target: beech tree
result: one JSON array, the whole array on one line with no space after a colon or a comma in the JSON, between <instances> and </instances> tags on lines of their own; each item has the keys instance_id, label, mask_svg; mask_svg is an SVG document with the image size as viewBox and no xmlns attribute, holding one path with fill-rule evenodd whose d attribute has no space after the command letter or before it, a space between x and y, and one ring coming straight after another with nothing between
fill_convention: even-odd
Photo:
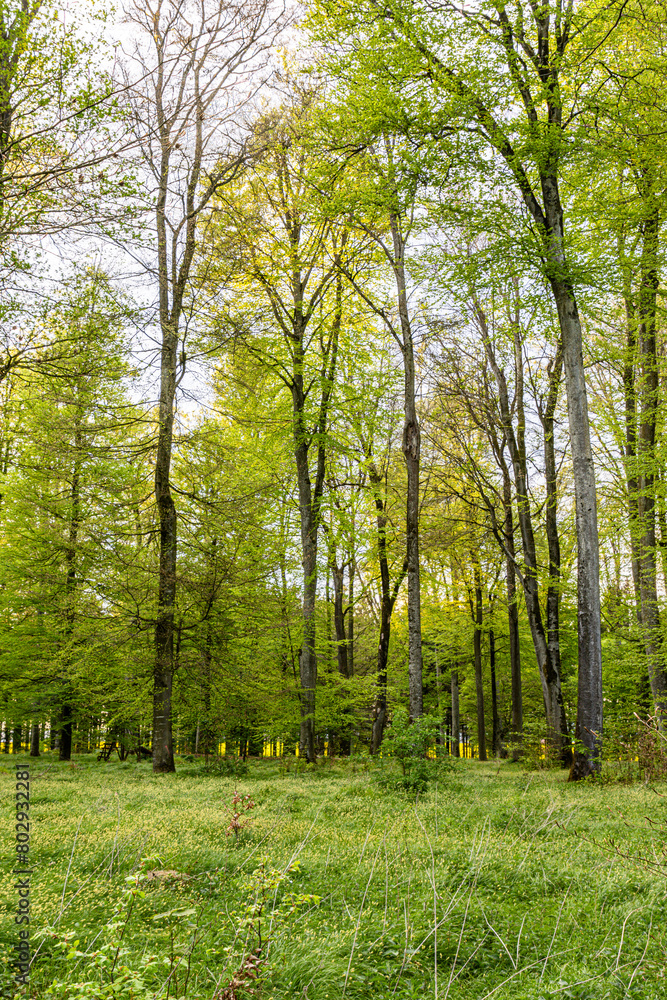
<instances>
[{"instance_id":1,"label":"beech tree","mask_svg":"<svg viewBox=\"0 0 667 1000\"><path fill-rule=\"evenodd\" d=\"M329 5L325 0L316 7L322 20L330 24L330 35L343 33L343 48L351 37L357 39L354 58L369 79L381 79L380 91L385 93L388 78L404 87L393 91L385 129L393 127L414 136L445 136L459 129L483 140L505 178L513 183L533 226L537 258L557 310L562 343L575 488L578 559L578 595L579 687L576 736L584 750L576 756L571 776L578 779L597 769L602 727L601 649L597 504L593 456L591 447L581 325L576 295L577 267L566 240L564 210L560 192L566 134L573 121L566 111L569 50L577 16L573 7L547 4L537 8L520 2L514 10L503 4L472 10L447 3L407 4L393 0L378 11L375 5ZM401 98L408 82L416 84L425 103L418 116ZM497 103L491 96L494 88L507 96ZM484 65L486 77L477 68Z\"/></svg>"},{"instance_id":2,"label":"beech tree","mask_svg":"<svg viewBox=\"0 0 667 1000\"><path fill-rule=\"evenodd\" d=\"M150 196L147 206L154 218L154 261L146 269L158 288L157 318L160 338L159 418L155 467L155 496L159 519L160 546L155 633L153 768L158 772L174 771L171 705L174 664L174 619L177 597L177 514L171 486L171 470L177 385L185 372L188 305L192 298L191 272L198 241L198 220L216 193L234 178L247 158L246 139L242 126L243 109L256 92L265 69L265 54L282 22L266 0L221 5L206 0L156 0L131 6L126 17L136 33L134 46L125 63L123 80L134 121L135 136L141 147L141 164Z\"/></svg>"},{"instance_id":3,"label":"beech tree","mask_svg":"<svg viewBox=\"0 0 667 1000\"><path fill-rule=\"evenodd\" d=\"M399 349L404 375L402 448L407 472L406 505L406 554L407 576L410 707L410 716L412 720L423 714L423 675L419 533L421 433L418 409L418 384L415 305L411 300L408 265L410 241L414 234L419 176L401 144L394 136L386 134L375 136L368 126L363 109L355 108L356 115L346 120L347 131L332 138L350 158L351 177L355 177L354 196L345 198L344 203L352 224L371 239L379 258L392 276L395 289L395 303L391 303L367 280L359 280L348 271L347 276L359 296L381 321Z\"/></svg>"},{"instance_id":4,"label":"beech tree","mask_svg":"<svg viewBox=\"0 0 667 1000\"><path fill-rule=\"evenodd\" d=\"M318 577L318 544L326 477L327 436L348 292L343 290L343 262L353 265L358 246L350 239L345 219L328 204L335 181L333 171L322 163L321 150L311 144L308 122L318 95L296 86L281 108L256 122L254 143L259 154L255 174L242 178L235 188L215 199L209 250L220 284L219 327L267 366L290 394L292 406L292 444L298 485L303 574L303 627L300 660L301 752L310 761L315 759L315 698L317 675L316 628L315 614Z\"/></svg>"}]
</instances>

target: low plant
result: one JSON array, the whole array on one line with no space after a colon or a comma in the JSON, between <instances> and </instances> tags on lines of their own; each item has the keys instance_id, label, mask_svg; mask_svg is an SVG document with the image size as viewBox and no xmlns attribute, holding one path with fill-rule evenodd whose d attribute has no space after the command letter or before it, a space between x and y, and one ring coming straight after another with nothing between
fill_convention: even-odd
<instances>
[{"instance_id":1,"label":"low plant","mask_svg":"<svg viewBox=\"0 0 667 1000\"><path fill-rule=\"evenodd\" d=\"M267 858L263 858L250 877L240 886L246 895L247 902L243 909L235 914L238 918L237 934L244 938L244 947L240 963L225 985L216 990L213 1000L239 1000L257 995L261 988L272 941L288 926L301 908L306 905L317 905L320 901L319 895L291 892L283 893L278 900L282 890L299 868L298 862L294 862L285 869L269 867Z\"/></svg>"},{"instance_id":2,"label":"low plant","mask_svg":"<svg viewBox=\"0 0 667 1000\"><path fill-rule=\"evenodd\" d=\"M431 780L436 779L456 766L448 754L430 758L440 720L428 714L410 722L408 714L404 709L396 709L382 745L382 757L372 759L375 767L374 781L385 790L402 792L412 796L425 793ZM400 774L386 767L385 761L397 761L400 767Z\"/></svg>"},{"instance_id":3,"label":"low plant","mask_svg":"<svg viewBox=\"0 0 667 1000\"><path fill-rule=\"evenodd\" d=\"M247 762L240 757L232 755L226 755L218 757L209 758L204 767L204 773L226 777L234 777L236 778L247 777L249 770Z\"/></svg>"},{"instance_id":4,"label":"low plant","mask_svg":"<svg viewBox=\"0 0 667 1000\"><path fill-rule=\"evenodd\" d=\"M243 796L236 789L231 801L231 805L227 807L230 818L228 826L225 832L227 837L233 835L237 844L241 833L248 826L249 820L248 813L256 806L250 795Z\"/></svg>"}]
</instances>

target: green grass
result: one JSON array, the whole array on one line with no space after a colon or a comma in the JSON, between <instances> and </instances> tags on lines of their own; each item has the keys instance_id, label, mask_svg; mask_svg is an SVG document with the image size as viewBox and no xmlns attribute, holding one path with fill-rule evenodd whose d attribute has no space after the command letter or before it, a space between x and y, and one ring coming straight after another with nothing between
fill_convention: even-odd
<instances>
[{"instance_id":1,"label":"green grass","mask_svg":"<svg viewBox=\"0 0 667 1000\"><path fill-rule=\"evenodd\" d=\"M510 1000L658 998L666 994L667 867L660 842L667 788L609 784L568 785L560 772L527 773L510 763L461 762L455 772L441 777L418 802L380 789L362 765L321 765L309 773L282 773L277 762L255 762L244 779L205 776L195 764L180 763L176 776L152 776L149 764L96 764L93 757L79 756L73 766L44 758L31 762L32 863L36 865L31 893L33 948L41 940L27 996L141 999L166 996L208 1000L227 983L257 939L248 922L259 884L251 875L264 857L266 869L282 870L299 861L290 878L268 892L262 934L275 914L261 992L262 1000L337 1000L433 998L440 1000ZM5 837L0 893L3 909L0 996L15 996L7 964L14 940L12 854L13 757L0 759ZM239 843L224 835L229 821L227 810L235 785L257 803ZM143 882L128 919L128 890L142 858L160 856L149 867L176 870L189 878ZM109 968L118 949L112 985Z\"/></svg>"}]
</instances>

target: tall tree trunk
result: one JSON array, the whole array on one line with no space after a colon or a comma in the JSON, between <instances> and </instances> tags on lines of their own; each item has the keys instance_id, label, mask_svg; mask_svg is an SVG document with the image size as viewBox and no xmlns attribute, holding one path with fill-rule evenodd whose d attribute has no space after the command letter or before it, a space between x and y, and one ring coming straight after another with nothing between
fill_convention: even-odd
<instances>
[{"instance_id":1,"label":"tall tree trunk","mask_svg":"<svg viewBox=\"0 0 667 1000\"><path fill-rule=\"evenodd\" d=\"M459 698L459 681L458 670L452 669L451 674L451 714L452 720L451 724L452 730L452 755L456 757L460 757L460 721Z\"/></svg>"},{"instance_id":2,"label":"tall tree trunk","mask_svg":"<svg viewBox=\"0 0 667 1000\"><path fill-rule=\"evenodd\" d=\"M73 727L72 716L72 707L70 703L66 702L61 709L59 733L59 758L62 762L71 760L72 744L72 731Z\"/></svg>"},{"instance_id":3,"label":"tall tree trunk","mask_svg":"<svg viewBox=\"0 0 667 1000\"><path fill-rule=\"evenodd\" d=\"M407 473L406 522L408 577L408 659L410 716L413 720L423 714L422 653L421 620L419 534L420 481L420 429L416 406L416 378L413 339L408 307L405 271L405 245L398 217L391 212L390 223L394 248L393 268L397 287L398 309L401 325L404 372L404 420L402 446Z\"/></svg>"},{"instance_id":4,"label":"tall tree trunk","mask_svg":"<svg viewBox=\"0 0 667 1000\"><path fill-rule=\"evenodd\" d=\"M442 747L444 744L444 736L442 720L443 719L442 700L442 682L439 656L437 643L434 643L435 669L436 692L437 704L437 712L439 721L437 742Z\"/></svg>"},{"instance_id":5,"label":"tall tree trunk","mask_svg":"<svg viewBox=\"0 0 667 1000\"><path fill-rule=\"evenodd\" d=\"M483 616L481 576L478 562L474 561L474 609L473 613L474 629L474 659L476 698L477 730L479 761L487 761L483 680L482 659L482 638Z\"/></svg>"},{"instance_id":6,"label":"tall tree trunk","mask_svg":"<svg viewBox=\"0 0 667 1000\"><path fill-rule=\"evenodd\" d=\"M369 460L369 478L376 508L377 543L381 590L381 616L376 668L377 684L377 693L373 713L371 744L371 753L377 753L380 748L387 719L387 668L392 612L402 582L407 571L407 557L404 562L402 571L397 578L392 591L390 584L390 576L387 552L386 529L387 525L386 500L382 492L382 478L374 462Z\"/></svg>"},{"instance_id":7,"label":"tall tree trunk","mask_svg":"<svg viewBox=\"0 0 667 1000\"><path fill-rule=\"evenodd\" d=\"M348 679L351 675L349 656L349 640L345 626L345 613L343 608L345 564L337 565L335 548L330 544L329 562L334 586L334 620L336 640L338 670L341 677ZM343 755L349 755L351 751L351 721L349 709L349 705L345 704L342 709L343 723L338 735L340 748ZM346 702L350 692L343 687L340 693ZM346 613L350 613L349 605Z\"/></svg>"},{"instance_id":8,"label":"tall tree trunk","mask_svg":"<svg viewBox=\"0 0 667 1000\"><path fill-rule=\"evenodd\" d=\"M208 755L215 752L215 736L211 716L212 655L212 631L210 622L207 622L205 639L201 651L201 658L203 709L203 718L197 722L197 747L202 749L204 754Z\"/></svg>"},{"instance_id":9,"label":"tall tree trunk","mask_svg":"<svg viewBox=\"0 0 667 1000\"><path fill-rule=\"evenodd\" d=\"M573 781L598 770L603 720L601 631L599 573L599 551L595 473L591 443L580 318L564 247L564 222L557 175L557 142L551 160L543 169L541 179L544 213L547 274L557 309L563 354L575 498L575 518L577 542L578 670L578 698L575 736L585 749L576 753L570 775ZM550 100L549 114L556 126L560 126L561 109L556 87Z\"/></svg>"},{"instance_id":10,"label":"tall tree trunk","mask_svg":"<svg viewBox=\"0 0 667 1000\"><path fill-rule=\"evenodd\" d=\"M560 678L561 671L559 612L560 608L560 597L561 555L557 516L558 495L557 469L555 452L554 421L562 372L562 350L559 343L553 364L549 368L549 385L545 407L538 403L538 410L543 430L546 491L545 518L549 560L548 583L546 601L547 639L551 661ZM564 705L561 699L560 733L563 737L560 749L560 760L565 765L570 766L572 762L571 744L568 735Z\"/></svg>"},{"instance_id":11,"label":"tall tree trunk","mask_svg":"<svg viewBox=\"0 0 667 1000\"><path fill-rule=\"evenodd\" d=\"M660 215L657 205L644 221L639 296L638 337L639 363L641 374L639 398L640 408L637 445L638 499L638 518L639 536L637 549L640 589L641 628L647 659L650 684L656 713L663 724L667 715L667 679L663 639L661 632L657 590L656 531L656 498L655 493L657 465L656 449L658 416L660 403L656 329L656 302L659 276L658 265Z\"/></svg>"},{"instance_id":12,"label":"tall tree trunk","mask_svg":"<svg viewBox=\"0 0 667 1000\"><path fill-rule=\"evenodd\" d=\"M315 693L317 677L315 606L317 589L317 548L325 474L326 432L336 370L342 310L342 285L340 275L336 281L336 310L329 342L322 359L320 401L316 428L317 448L316 475L314 487L310 479L309 453L312 437L306 425L306 390L304 382L304 354L306 321L302 314L303 292L300 274L294 273L294 336L292 342L292 399L293 441L297 473L302 551L303 585L302 621L303 633L300 660L300 752L310 763L316 760L315 737Z\"/></svg>"},{"instance_id":13,"label":"tall tree trunk","mask_svg":"<svg viewBox=\"0 0 667 1000\"><path fill-rule=\"evenodd\" d=\"M78 567L78 541L81 518L81 464L83 456L84 444L81 423L84 415L80 409L75 416L74 445L74 460L70 493L70 501L71 507L67 548L65 554L65 562L67 569L65 588L66 601L65 618L65 642L69 648L73 641L75 625L75 607ZM65 678L64 702L61 708L59 751L59 759L63 761L71 760L72 742L72 721L73 711L70 679ZM67 660L71 662L72 650L67 648Z\"/></svg>"},{"instance_id":14,"label":"tall tree trunk","mask_svg":"<svg viewBox=\"0 0 667 1000\"><path fill-rule=\"evenodd\" d=\"M306 443L298 443L295 452L300 503L303 580L302 621L303 632L300 659L300 704L301 708L300 753L310 762L314 762L316 757L315 744L315 690L317 677L315 609L317 586L317 524L313 509L313 501Z\"/></svg>"},{"instance_id":15,"label":"tall tree trunk","mask_svg":"<svg viewBox=\"0 0 667 1000\"><path fill-rule=\"evenodd\" d=\"M658 545L661 553L661 565L663 581L663 586L667 592L667 517L664 492L665 484L665 470L663 465L659 472L658 477L660 484L656 489L656 503L657 517L660 530L660 536Z\"/></svg>"},{"instance_id":16,"label":"tall tree trunk","mask_svg":"<svg viewBox=\"0 0 667 1000\"><path fill-rule=\"evenodd\" d=\"M346 678L350 676L348 660L348 640L345 627L345 621L343 605L345 564L335 565L335 553L330 564L334 588L334 622L336 642L338 670L341 676Z\"/></svg>"},{"instance_id":17,"label":"tall tree trunk","mask_svg":"<svg viewBox=\"0 0 667 1000\"><path fill-rule=\"evenodd\" d=\"M355 618L354 610L356 562L354 550L354 537L353 539L353 547L348 564L348 599L347 616L348 620L347 627L347 662L348 676L350 677L354 675L355 636L354 632ZM352 529L354 533L354 524L352 524Z\"/></svg>"},{"instance_id":18,"label":"tall tree trunk","mask_svg":"<svg viewBox=\"0 0 667 1000\"><path fill-rule=\"evenodd\" d=\"M33 722L30 733L30 757L40 757L40 722Z\"/></svg>"},{"instance_id":19,"label":"tall tree trunk","mask_svg":"<svg viewBox=\"0 0 667 1000\"><path fill-rule=\"evenodd\" d=\"M637 621L641 621L641 604L638 543L640 533L638 515L638 502L639 484L637 474L637 406L635 377L637 357L637 319L633 296L630 267L626 265L624 269L623 294L626 318L626 340L623 363L623 377L625 440L623 449L628 502L628 516L632 573L635 597Z\"/></svg>"},{"instance_id":20,"label":"tall tree trunk","mask_svg":"<svg viewBox=\"0 0 667 1000\"><path fill-rule=\"evenodd\" d=\"M498 704L496 676L496 665L495 632L492 626L489 629L489 655L492 703L492 752L495 757L500 756L501 746L501 731ZM491 596L490 607L490 613L492 616L493 599Z\"/></svg>"},{"instance_id":21,"label":"tall tree trunk","mask_svg":"<svg viewBox=\"0 0 667 1000\"><path fill-rule=\"evenodd\" d=\"M503 486L504 530L506 569L506 584L511 676L511 716L512 738L516 744L521 740L523 724L522 689L518 605L516 590L514 527L512 504L511 483L508 470L503 460ZM519 756L517 749L515 759Z\"/></svg>"},{"instance_id":22,"label":"tall tree trunk","mask_svg":"<svg viewBox=\"0 0 667 1000\"><path fill-rule=\"evenodd\" d=\"M514 323L516 392L514 406L517 416L517 430L515 434L505 372L498 364L489 331L486 314L477 301L476 313L488 358L498 385L500 411L504 433L513 467L523 552L523 586L529 623L539 671L545 708L548 736L556 751L562 755L563 762L567 763L569 756L569 744L558 664L554 664L544 626L539 597L537 554L528 491L527 466L524 435L525 421L523 394L523 368L517 318Z\"/></svg>"},{"instance_id":23,"label":"tall tree trunk","mask_svg":"<svg viewBox=\"0 0 667 1000\"><path fill-rule=\"evenodd\" d=\"M153 679L153 771L157 773L169 773L175 770L173 750L172 713L171 708L174 665L174 626L176 591L177 545L177 514L170 487L170 473L172 453L178 338L173 323L167 318L162 324L162 338L159 415L155 469L155 492L159 524L158 602L154 636L155 656Z\"/></svg>"}]
</instances>

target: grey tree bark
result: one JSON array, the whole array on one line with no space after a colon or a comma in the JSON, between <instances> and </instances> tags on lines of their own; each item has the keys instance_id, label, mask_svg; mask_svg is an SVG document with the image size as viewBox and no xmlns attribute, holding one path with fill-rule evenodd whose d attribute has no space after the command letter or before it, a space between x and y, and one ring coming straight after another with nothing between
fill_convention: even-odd
<instances>
[{"instance_id":1,"label":"grey tree bark","mask_svg":"<svg viewBox=\"0 0 667 1000\"><path fill-rule=\"evenodd\" d=\"M172 491L171 474L177 384L186 369L185 334L181 343L181 324L198 238L198 220L214 195L235 176L246 158L245 148L234 128L234 109L248 97L241 85L244 76L277 31L266 0L217 5L211 0L157 0L151 7L137 1L127 16L151 52L147 56L138 45L133 56L136 71L133 78L127 67L123 81L134 116L136 137L141 144L145 168L154 181L154 213L156 232L156 265L150 272L157 277L159 326L161 338L159 399L154 488L159 528L159 560L154 642L153 693L153 771L174 772L172 721L172 689L175 664L175 621L177 602L177 513Z\"/></svg>"},{"instance_id":2,"label":"grey tree bark","mask_svg":"<svg viewBox=\"0 0 667 1000\"><path fill-rule=\"evenodd\" d=\"M378 156L368 155L372 166L384 184L391 245L384 239L384 235L366 224L362 218L355 218L355 224L368 233L382 251L393 272L397 296L398 328L387 313L348 271L347 276L361 297L383 321L401 350L404 372L404 414L402 449L406 465L407 481L406 510L406 552L408 587L408 646L409 710L411 720L423 715L423 679L420 580L419 534L421 433L416 404L416 373L413 330L409 306L406 273L407 237L417 184L416 176L400 176L391 140L385 134L382 138L385 156L383 163Z\"/></svg>"},{"instance_id":3,"label":"grey tree bark","mask_svg":"<svg viewBox=\"0 0 667 1000\"><path fill-rule=\"evenodd\" d=\"M523 728L523 710L518 606L516 588L514 525L511 483L508 469L503 459L502 469L503 475L503 506L505 514L503 528L503 534L505 546L506 585L510 655L511 683L511 700L512 704L511 715L512 739L516 744L521 740Z\"/></svg>"},{"instance_id":4,"label":"grey tree bark","mask_svg":"<svg viewBox=\"0 0 667 1000\"><path fill-rule=\"evenodd\" d=\"M526 16L522 7L513 20L502 2L489 14L465 13L468 23L477 25L484 45L493 45L503 58L507 69L506 82L522 127L534 137L523 154L512 140L514 121L499 119L478 88L474 75L448 65L399 4L387 4L383 14L422 60L419 71L452 99L458 114L464 116L502 159L526 207L539 240L542 271L550 287L557 310L563 353L575 495L575 521L577 538L578 668L578 698L576 734L581 750L576 756L569 776L575 780L599 769L599 753L603 718L599 562L596 487L590 435L581 325L574 288L574 273L565 248L563 211L559 183L565 129L564 96L560 86L560 73L573 33L574 8L548 2L532 6Z\"/></svg>"},{"instance_id":5,"label":"grey tree bark","mask_svg":"<svg viewBox=\"0 0 667 1000\"><path fill-rule=\"evenodd\" d=\"M639 386L639 409L636 442L636 552L640 598L640 623L655 711L663 725L667 716L667 672L665 668L665 650L661 627L657 588L656 488L658 467L657 430L661 404L657 344L657 295L659 284L659 240L661 217L658 205L653 203L642 225L642 249L638 298L638 334L637 338Z\"/></svg>"},{"instance_id":6,"label":"grey tree bark","mask_svg":"<svg viewBox=\"0 0 667 1000\"><path fill-rule=\"evenodd\" d=\"M570 763L570 745L561 686L559 653L554 659L554 651L558 649L558 634L555 630L549 638L545 629L539 597L538 562L528 488L527 467L525 444L525 411L523 395L523 364L517 324L515 321L515 378L516 386L514 404L510 403L506 375L497 360L485 312L477 301L476 316L483 339L488 359L496 379L502 425L513 469L523 553L523 586L527 610L542 688L548 732L555 750L564 764ZM513 417L513 410L516 414L517 427L515 432Z\"/></svg>"},{"instance_id":7,"label":"grey tree bark","mask_svg":"<svg viewBox=\"0 0 667 1000\"><path fill-rule=\"evenodd\" d=\"M407 558L404 562L402 570L391 587L387 547L387 525L386 496L383 492L383 477L368 453L369 478L376 508L376 520L378 559L380 571L381 597L381 617L376 666L377 684L378 688L373 713L371 744L371 753L375 754L379 751L387 719L387 669L392 613L401 585L407 572Z\"/></svg>"},{"instance_id":8,"label":"grey tree bark","mask_svg":"<svg viewBox=\"0 0 667 1000\"><path fill-rule=\"evenodd\" d=\"M420 470L421 433L416 406L416 379L413 334L408 306L405 258L406 243L402 232L400 218L396 213L390 212L389 218L393 244L393 256L390 261L395 276L401 335L400 344L403 356L404 374L404 420L402 446L407 472L406 515L406 549L408 592L408 658L410 718L415 719L423 714L423 699L419 538Z\"/></svg>"}]
</instances>

